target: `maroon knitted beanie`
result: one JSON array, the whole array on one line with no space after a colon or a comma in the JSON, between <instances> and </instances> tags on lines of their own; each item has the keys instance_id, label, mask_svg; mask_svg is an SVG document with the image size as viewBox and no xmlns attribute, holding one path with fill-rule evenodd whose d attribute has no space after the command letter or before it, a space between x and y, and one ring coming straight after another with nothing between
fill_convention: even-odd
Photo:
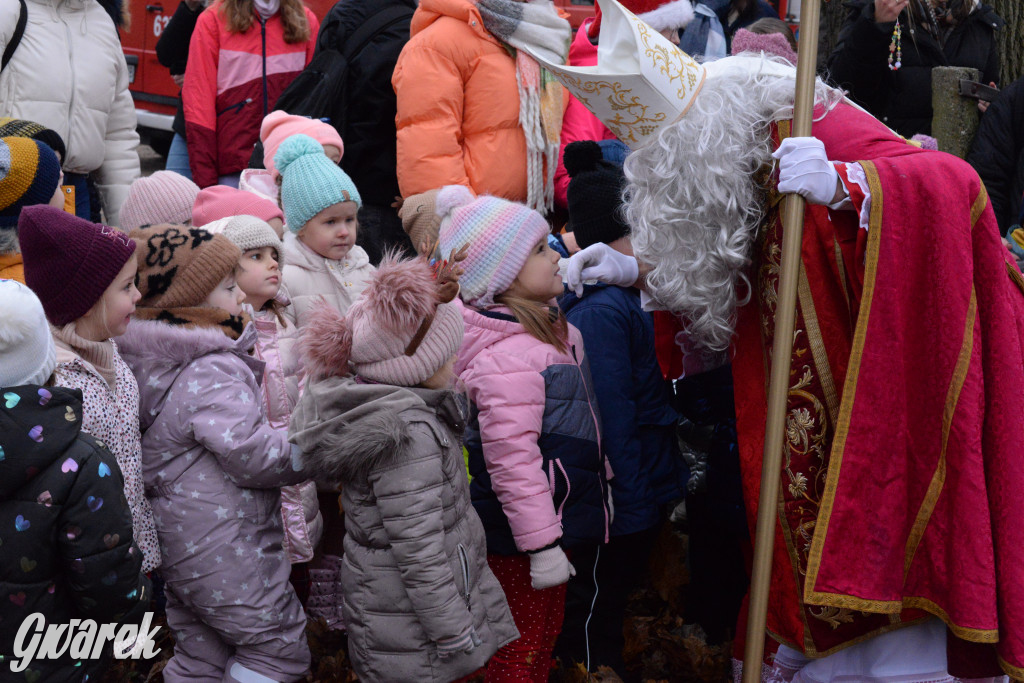
<instances>
[{"instance_id":1,"label":"maroon knitted beanie","mask_svg":"<svg viewBox=\"0 0 1024 683\"><path fill-rule=\"evenodd\" d=\"M116 228L90 222L46 205L24 207L19 217L18 230L26 283L38 296L51 323L59 327L76 320L86 314L100 298L135 251L137 244Z\"/></svg>"}]
</instances>

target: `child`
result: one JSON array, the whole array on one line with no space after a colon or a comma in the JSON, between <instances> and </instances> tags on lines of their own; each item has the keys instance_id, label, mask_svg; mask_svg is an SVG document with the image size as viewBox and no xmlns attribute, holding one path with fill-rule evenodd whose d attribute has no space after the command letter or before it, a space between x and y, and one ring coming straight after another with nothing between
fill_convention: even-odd
<instances>
[{"instance_id":1,"label":"child","mask_svg":"<svg viewBox=\"0 0 1024 683\"><path fill-rule=\"evenodd\" d=\"M403 229L408 236L416 251L421 255L432 256L423 252L437 243L441 218L436 211L436 200L439 189L434 189L426 192L408 197L403 200L398 212L401 220Z\"/></svg>"},{"instance_id":2,"label":"child","mask_svg":"<svg viewBox=\"0 0 1024 683\"><path fill-rule=\"evenodd\" d=\"M56 363L54 347L41 303L27 286L11 280L0 281L0 474L0 543L0 580L8 597L0 603L0 642L4 643L4 670L14 662L11 649L27 616L40 612L50 624L67 624L73 620L93 619L101 624L120 621L138 623L150 602L150 583L140 572L142 556L132 542L131 512L123 503L121 474L114 458L100 442L82 431L82 396L74 390L52 386L52 373ZM99 680L106 664L97 660L75 660L67 653L58 659L34 658L22 674L7 673L5 679L50 681ZM25 638L26 649L35 647Z\"/></svg>"},{"instance_id":3,"label":"child","mask_svg":"<svg viewBox=\"0 0 1024 683\"><path fill-rule=\"evenodd\" d=\"M281 143L290 136L301 133L309 136L320 142L324 149L324 153L334 164L339 164L344 152L344 145L338 132L331 124L324 121L303 116L294 115L278 110L271 113L264 117L260 131L260 140L263 146L263 161L265 169L251 168L242 171L238 188L260 194L275 201L279 201L279 189L278 180L280 175L274 164L274 158Z\"/></svg>"},{"instance_id":4,"label":"child","mask_svg":"<svg viewBox=\"0 0 1024 683\"><path fill-rule=\"evenodd\" d=\"M314 307L323 299L343 315L362 291L366 281L374 270L365 251L355 244L358 225L357 214L361 201L358 191L347 174L324 155L324 148L311 137L301 134L291 136L281 144L274 162L282 177L281 200L290 234L285 237L285 278L292 301L290 317L299 329L304 327Z\"/></svg>"},{"instance_id":5,"label":"child","mask_svg":"<svg viewBox=\"0 0 1024 683\"><path fill-rule=\"evenodd\" d=\"M199 187L188 178L174 171L157 171L150 176L139 178L132 183L121 209L121 228L125 233L149 225L166 224L191 225L193 206L199 193Z\"/></svg>"},{"instance_id":6,"label":"child","mask_svg":"<svg viewBox=\"0 0 1024 683\"><path fill-rule=\"evenodd\" d=\"M119 340L126 360L138 377L142 379L143 473L156 517L166 582L168 623L176 638L175 653L163 672L164 680L285 681L299 680L308 668L310 655L304 636L305 616L289 581L290 567L283 550L278 486L299 483L309 477L292 466L296 459L284 433L269 426L258 393L262 363L248 355L258 335L240 306L244 296L234 282L241 251L224 236L179 226L158 226L131 233L138 246L140 305L126 334Z\"/></svg>"},{"instance_id":7,"label":"child","mask_svg":"<svg viewBox=\"0 0 1024 683\"><path fill-rule=\"evenodd\" d=\"M463 420L451 390L453 361L462 339L463 325L458 305L452 303L459 286L442 268L436 281L424 259L400 262L388 256L344 318L326 304L314 313L304 336L311 379L292 420L292 440L305 450L308 466L317 468L323 481L341 482L347 532L342 576L350 658L360 681L453 681L480 669L497 649L518 636L499 584L486 563L484 530L472 511L461 446Z\"/></svg>"},{"instance_id":8,"label":"child","mask_svg":"<svg viewBox=\"0 0 1024 683\"><path fill-rule=\"evenodd\" d=\"M27 206L46 204L59 208L65 206L61 184L62 173L57 155L46 143L25 137L5 137L0 140L0 279L14 279L24 283L24 272L17 234L18 219L22 209Z\"/></svg>"},{"instance_id":9,"label":"child","mask_svg":"<svg viewBox=\"0 0 1024 683\"><path fill-rule=\"evenodd\" d=\"M104 443L116 457L125 481L125 495L132 513L135 540L143 554L143 571L148 572L161 565L153 512L145 495L141 467L141 437L139 429L139 388L135 377L122 359L112 338L124 334L140 294L134 285L137 268L134 257L135 243L115 228L98 225L49 206L26 207L19 222L19 237L24 260L26 281L42 301L57 344L56 384L83 392L82 428Z\"/></svg>"},{"instance_id":10,"label":"child","mask_svg":"<svg viewBox=\"0 0 1024 683\"><path fill-rule=\"evenodd\" d=\"M294 348L294 327L281 313L290 301L281 286L280 267L283 248L273 229L265 222L253 216L237 216L210 223L203 229L224 235L243 251L236 277L237 285L245 295L244 303L254 311L253 320L258 335L253 355L265 363L264 377L261 385L263 402L269 424L276 429L287 429L293 409L298 398L298 365ZM293 567L293 579L302 598L306 590L302 571L296 572L296 565L310 562L323 531L323 521L319 511L316 486L313 481L282 487L281 505L285 536L285 546Z\"/></svg>"},{"instance_id":11,"label":"child","mask_svg":"<svg viewBox=\"0 0 1024 683\"><path fill-rule=\"evenodd\" d=\"M192 224L198 227L202 227L217 220L239 215L252 215L270 224L279 238L283 235L284 223L284 214L275 203L259 194L221 185L216 185L201 190L196 197L192 210Z\"/></svg>"},{"instance_id":12,"label":"child","mask_svg":"<svg viewBox=\"0 0 1024 683\"><path fill-rule=\"evenodd\" d=\"M655 355L653 318L641 308L639 290L596 283L585 287L581 298L568 291L559 302L569 322L579 329L587 349L601 417L603 444L615 476L610 482L615 512L607 547L581 549L572 559L579 573L570 583L565 622L558 649L563 661L584 662L591 671L602 665L624 673L622 626L628 595L641 581L661 523L663 506L682 497L684 476L675 432L679 417L671 407L670 385L664 381ZM599 241L632 256L628 228L620 212L624 175L620 166L602 159L602 148L594 140L568 144L563 159L570 178L567 190L569 221L581 250Z\"/></svg>"},{"instance_id":13,"label":"child","mask_svg":"<svg viewBox=\"0 0 1024 683\"><path fill-rule=\"evenodd\" d=\"M554 306L554 298L563 292L556 253L547 245L548 225L539 214L520 204L488 196L473 198L464 186L443 187L437 198L437 212L444 216L440 231L440 253L469 244L461 282L466 332L456 367L472 405L467 438L473 502L487 533L489 561L506 594L522 638L500 649L488 665L488 681L547 681L553 645L561 627L567 582L574 571L563 549L607 540L605 463L600 446L600 423L581 337Z\"/></svg>"},{"instance_id":14,"label":"child","mask_svg":"<svg viewBox=\"0 0 1024 683\"><path fill-rule=\"evenodd\" d=\"M792 31L786 23L777 17L765 17L754 22L744 29L738 29L732 39L731 54L736 55L745 52L761 52L783 58L791 64L795 66L797 59L797 41Z\"/></svg>"}]
</instances>

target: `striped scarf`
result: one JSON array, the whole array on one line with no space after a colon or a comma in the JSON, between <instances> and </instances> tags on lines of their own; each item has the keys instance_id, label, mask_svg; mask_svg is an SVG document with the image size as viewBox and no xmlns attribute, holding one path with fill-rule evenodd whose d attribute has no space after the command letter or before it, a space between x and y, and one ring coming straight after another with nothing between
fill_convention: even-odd
<instances>
[{"instance_id":1,"label":"striped scarf","mask_svg":"<svg viewBox=\"0 0 1024 683\"><path fill-rule=\"evenodd\" d=\"M569 23L560 17L551 0L476 0L486 30L515 51L517 85L520 103L519 122L526 138L528 184L527 205L545 215L554 206L554 175L557 164L563 110L561 85L531 57L525 52L524 48L553 63L565 64L572 35Z\"/></svg>"}]
</instances>

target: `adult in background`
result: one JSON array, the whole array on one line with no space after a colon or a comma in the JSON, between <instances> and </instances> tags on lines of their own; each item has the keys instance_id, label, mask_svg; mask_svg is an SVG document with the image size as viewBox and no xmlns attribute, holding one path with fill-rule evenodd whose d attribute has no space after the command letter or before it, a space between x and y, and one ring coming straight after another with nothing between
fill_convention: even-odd
<instances>
[{"instance_id":1,"label":"adult in background","mask_svg":"<svg viewBox=\"0 0 1024 683\"><path fill-rule=\"evenodd\" d=\"M995 34L1004 23L991 7L976 0L851 0L846 3L848 14L828 64L832 81L849 92L850 97L898 133L908 138L916 134L930 134L932 118L931 70L938 66L956 66L977 68L981 73L983 83L999 83L999 58Z\"/></svg>"},{"instance_id":2,"label":"adult in background","mask_svg":"<svg viewBox=\"0 0 1024 683\"><path fill-rule=\"evenodd\" d=\"M747 27L762 18L779 18L778 12L765 0L707 0L706 4L714 10L722 26L727 44L727 50L731 52L731 46L733 37L738 30Z\"/></svg>"},{"instance_id":3,"label":"adult in background","mask_svg":"<svg viewBox=\"0 0 1024 683\"><path fill-rule=\"evenodd\" d=\"M486 194L524 203L544 214L553 208L554 185L563 110L562 89L522 48L558 64L564 64L572 34L571 27L549 0L422 0L412 19L410 40L400 55L392 81L397 97L397 175L403 198L447 185L462 184L477 194Z\"/></svg>"},{"instance_id":4,"label":"adult in background","mask_svg":"<svg viewBox=\"0 0 1024 683\"><path fill-rule=\"evenodd\" d=\"M66 184L74 186L75 213L79 216L99 223L102 209L107 224L119 225L119 211L132 181L140 175L135 109L129 90L128 72L117 31L110 16L97 0L26 0L27 20L24 33L7 66L0 73L0 116L29 119L55 131L66 144L62 163ZM6 50L13 37L20 17L20 2L0 2L0 53Z\"/></svg>"},{"instance_id":5,"label":"adult in background","mask_svg":"<svg viewBox=\"0 0 1024 683\"><path fill-rule=\"evenodd\" d=\"M982 179L989 194L1001 233L1006 234L1012 225L1021 223L1020 216L1024 186L1024 77L1012 83L995 99L982 119L967 159Z\"/></svg>"},{"instance_id":6,"label":"adult in background","mask_svg":"<svg viewBox=\"0 0 1024 683\"><path fill-rule=\"evenodd\" d=\"M183 85L191 37L198 19L206 4L204 0L182 0L158 40L155 48L158 59L163 66L168 68L172 78L180 89ZM189 165L184 114L181 95L172 125L174 135L167 155L166 170L176 172L191 180L192 176Z\"/></svg>"},{"instance_id":7,"label":"adult in background","mask_svg":"<svg viewBox=\"0 0 1024 683\"><path fill-rule=\"evenodd\" d=\"M340 164L360 190L363 202L358 214L359 225L358 242L367 252L373 264L379 263L385 251L397 245L410 254L415 252L404 231L393 202L400 193L396 170L397 161L395 116L397 109L396 96L391 81L400 53L409 39L411 18L416 8L416 0L339 0L325 17L316 44L317 54L326 49L353 50L346 75L344 110L332 113L331 122L345 142L345 152ZM360 27L368 26L375 21L372 34L359 39ZM349 43L357 38L362 48L357 48Z\"/></svg>"},{"instance_id":8,"label":"adult in background","mask_svg":"<svg viewBox=\"0 0 1024 683\"><path fill-rule=\"evenodd\" d=\"M272 111L279 95L311 60L319 24L314 14L299 0L219 0L199 17L191 40L182 93L189 159L194 182L202 189L219 183L237 187L239 174L247 166L264 117Z\"/></svg>"}]
</instances>

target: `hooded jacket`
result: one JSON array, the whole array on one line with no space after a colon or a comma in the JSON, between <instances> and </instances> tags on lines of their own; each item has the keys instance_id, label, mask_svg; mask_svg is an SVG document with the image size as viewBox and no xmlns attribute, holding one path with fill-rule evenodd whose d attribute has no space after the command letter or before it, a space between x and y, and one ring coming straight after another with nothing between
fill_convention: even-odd
<instances>
[{"instance_id":1,"label":"hooded jacket","mask_svg":"<svg viewBox=\"0 0 1024 683\"><path fill-rule=\"evenodd\" d=\"M312 59L319 22L310 9L304 8L311 32L306 43L285 43L283 21L279 11L263 23L257 15L245 33L231 33L221 9L215 5L200 13L191 39L182 94L190 165L195 182L201 188L217 184L220 176L238 173L247 167L263 118L272 111L279 96Z\"/></svg>"},{"instance_id":2,"label":"hooded jacket","mask_svg":"<svg viewBox=\"0 0 1024 683\"><path fill-rule=\"evenodd\" d=\"M962 0L973 5L970 14L955 27L942 45L926 30L907 27L906 12L900 17L903 27L901 43L902 56L900 69L892 72L888 66L889 47L895 23L876 24L873 0L848 0L845 4L848 13L839 35L838 42L828 61L828 68L833 82L848 91L853 100L898 133L908 138L918 133L930 134L932 119L931 70L938 66L959 66L979 69L982 83L999 82L999 58L996 33L1003 24L992 8L975 0Z\"/></svg>"},{"instance_id":3,"label":"hooded jacket","mask_svg":"<svg viewBox=\"0 0 1024 683\"><path fill-rule=\"evenodd\" d=\"M507 555L541 549L559 542L565 547L607 541L609 521L606 499L608 468L601 449L600 418L582 338L576 328L569 324L568 350L564 353L532 336L503 307L486 311L463 307L465 334L455 367L470 400L470 419L466 434L473 504L487 531L488 552Z\"/></svg>"},{"instance_id":4,"label":"hooded jacket","mask_svg":"<svg viewBox=\"0 0 1024 683\"><path fill-rule=\"evenodd\" d=\"M460 440L464 424L451 392L360 383L351 378L332 377L308 384L292 417L291 440L304 451L308 467L317 469L319 481L341 481L346 530L342 581L350 658L361 681L452 681L478 670L501 647L519 637L501 587L487 565L484 532L478 517L471 510ZM452 638L471 638L474 633L481 642L473 650L439 658L435 643Z\"/></svg>"},{"instance_id":5,"label":"hooded jacket","mask_svg":"<svg viewBox=\"0 0 1024 683\"><path fill-rule=\"evenodd\" d=\"M73 619L92 619L101 624L121 621L138 623L150 602L150 584L141 571L142 555L133 542L131 513L123 494L123 481L114 456L97 439L82 432L82 400L80 391L56 387L21 386L3 388L0 409L0 527L0 591L5 595L0 605L0 648L6 680L73 681L98 678L108 663L95 660L74 661L68 654L58 660L34 659L23 674L9 674L16 634L26 616L41 611L48 624L67 624Z\"/></svg>"},{"instance_id":6,"label":"hooded jacket","mask_svg":"<svg viewBox=\"0 0 1024 683\"><path fill-rule=\"evenodd\" d=\"M293 408L298 399L298 376L300 371L296 352L294 348L296 334L294 326L286 318L283 325L274 311L262 310L254 313L253 320L258 336L253 355L265 364L261 393L269 425L277 429L287 429ZM312 561L315 548L323 533L323 521L319 508L316 485L312 480L281 488L281 505L286 549L292 564ZM285 307L290 303L287 296L282 290L276 300Z\"/></svg>"},{"instance_id":7,"label":"hooded jacket","mask_svg":"<svg viewBox=\"0 0 1024 683\"><path fill-rule=\"evenodd\" d=\"M305 245L292 233L287 233L284 238L285 260L283 275L292 303L285 311L286 317L301 331L313 309L323 300L343 314L360 295L369 277L374 270L365 251L357 245L353 245L346 258L335 261L324 258Z\"/></svg>"},{"instance_id":8,"label":"hooded jacket","mask_svg":"<svg viewBox=\"0 0 1024 683\"><path fill-rule=\"evenodd\" d=\"M125 360L140 380L143 478L152 504L161 545L163 577L190 610L204 614L204 621L236 643L257 643L269 637L266 614L279 615L273 628L284 631L305 620L300 604L288 581L291 567L284 552L278 487L306 480L309 476L293 468L287 434L268 425L259 393L264 364L248 355L256 340L255 328L248 326L237 341L214 328L188 328L157 321L133 320L118 343Z\"/></svg>"},{"instance_id":9,"label":"hooded jacket","mask_svg":"<svg viewBox=\"0 0 1024 683\"><path fill-rule=\"evenodd\" d=\"M670 407L670 388L662 377L655 353L652 315L641 309L639 290L598 284L585 287L582 299L570 291L558 302L569 321L578 328L590 351L588 356L601 417L603 446L615 475L610 482L615 512L611 530L613 536L635 533L652 528L660 522L660 506L682 497L685 480L676 435L677 413Z\"/></svg>"},{"instance_id":10,"label":"hooded jacket","mask_svg":"<svg viewBox=\"0 0 1024 683\"><path fill-rule=\"evenodd\" d=\"M117 31L105 9L96 0L27 0L28 20L23 38L7 66L0 74L0 115L35 121L57 132L65 143L67 153L61 164L65 172L94 174L108 225L119 225L119 212L131 184L140 174L135 108L129 89L128 70ZM4 49L14 33L20 10L18 1L0 2L0 52Z\"/></svg>"},{"instance_id":11,"label":"hooded jacket","mask_svg":"<svg viewBox=\"0 0 1024 683\"><path fill-rule=\"evenodd\" d=\"M400 54L392 79L397 98L397 176L403 198L451 184L465 185L477 194L488 194L519 202L527 199L527 152L525 136L519 122L519 100L514 59L498 39L488 33L475 2L471 0L422 0L412 19L410 39Z\"/></svg>"}]
</instances>

